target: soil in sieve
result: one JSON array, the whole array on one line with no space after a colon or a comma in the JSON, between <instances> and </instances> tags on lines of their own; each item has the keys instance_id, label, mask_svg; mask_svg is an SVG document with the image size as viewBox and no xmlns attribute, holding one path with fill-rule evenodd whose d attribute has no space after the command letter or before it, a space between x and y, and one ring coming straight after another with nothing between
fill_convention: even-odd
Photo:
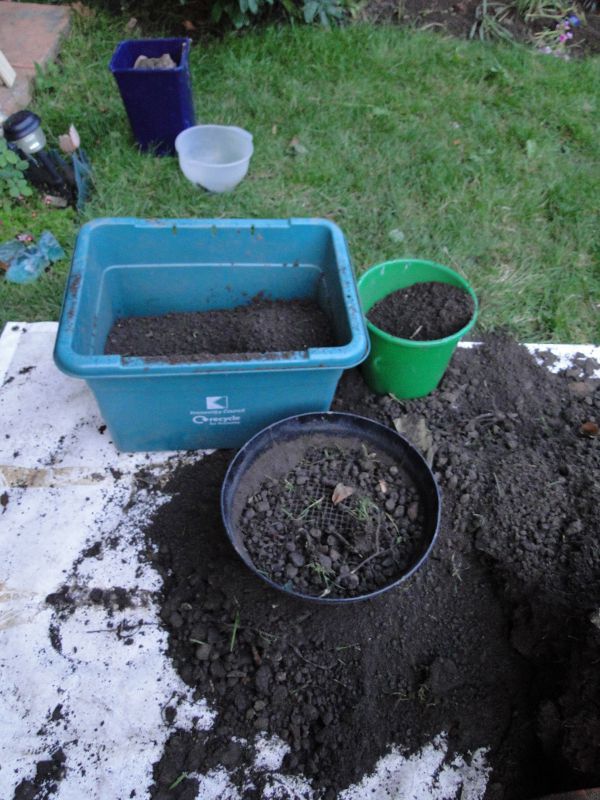
<instances>
[{"instance_id":1,"label":"soil in sieve","mask_svg":"<svg viewBox=\"0 0 600 800\"><path fill-rule=\"evenodd\" d=\"M444 338L457 332L467 325L473 316L474 308L473 300L469 293L458 287L437 281L417 283L391 293L375 304L366 315L370 322L385 332L397 337L417 341L426 341Z\"/></svg>"},{"instance_id":2,"label":"soil in sieve","mask_svg":"<svg viewBox=\"0 0 600 800\"><path fill-rule=\"evenodd\" d=\"M287 457L297 463L284 474L274 478L276 458L269 460L270 450L263 455L263 468L270 475L247 499L237 524L242 540L255 567L283 588L322 598L352 597L371 593L399 579L416 560L416 555L424 550L423 508L417 488L409 476L389 457L366 446L351 448L341 436L313 447L308 434L284 445ZM236 493L244 498L245 484L243 478Z\"/></svg>"},{"instance_id":3,"label":"soil in sieve","mask_svg":"<svg viewBox=\"0 0 600 800\"><path fill-rule=\"evenodd\" d=\"M252 742L258 733L278 734L290 747L282 769L310 777L319 797L334 799L339 791L371 771L393 744L412 752L444 730L452 754L486 747L492 769L485 800L521 800L559 791L600 785L600 504L600 447L594 431L600 417L600 383L591 377L594 365L583 358L565 373L554 376L511 339L497 334L479 348L458 350L438 390L427 398L402 402L370 393L357 371L345 374L336 396L334 410L353 411L402 429L430 454L443 494L440 536L428 560L406 583L369 601L343 606L325 606L296 599L274 590L246 568L232 549L221 527L219 501L222 478L232 454L221 450L176 471L167 489L172 495L147 525L148 555L163 578L161 619L168 633L168 652L177 671L199 698L207 698L218 714L211 731L190 733L174 727L161 758L154 766L153 800L196 797L197 781L188 775L222 765L242 784L242 766L252 763ZM267 779L261 772L243 797L262 797Z\"/></svg>"},{"instance_id":4,"label":"soil in sieve","mask_svg":"<svg viewBox=\"0 0 600 800\"><path fill-rule=\"evenodd\" d=\"M318 347L332 347L345 342L338 342L327 315L313 299L283 300L268 300L258 297L247 304L228 309L191 312L177 312L154 316L123 317L115 321L108 335L104 350L105 354L116 354L125 357L152 357L179 358L183 356L201 360L212 360L224 356L235 356L240 360L247 360L257 354L288 352Z\"/></svg>"}]
</instances>

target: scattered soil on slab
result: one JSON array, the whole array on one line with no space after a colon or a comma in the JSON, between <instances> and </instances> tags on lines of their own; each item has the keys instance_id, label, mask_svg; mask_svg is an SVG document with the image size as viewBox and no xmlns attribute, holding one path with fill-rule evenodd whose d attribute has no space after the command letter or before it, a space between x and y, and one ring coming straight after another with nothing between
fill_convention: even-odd
<instances>
[{"instance_id":1,"label":"scattered soil on slab","mask_svg":"<svg viewBox=\"0 0 600 800\"><path fill-rule=\"evenodd\" d=\"M416 560L417 553L423 552L423 511L418 490L408 474L383 453L372 451L371 447L353 448L340 436L315 446L310 436L303 436L282 446L295 466L281 475L271 468L275 461L265 452L260 469L270 476L247 499L236 523L243 542L255 567L280 586L308 595L333 598L358 596L371 593L399 579ZM243 478L236 493L243 498L249 490Z\"/></svg>"},{"instance_id":2,"label":"scattered soil on slab","mask_svg":"<svg viewBox=\"0 0 600 800\"><path fill-rule=\"evenodd\" d=\"M175 472L167 489L173 497L158 510L147 527L148 554L163 577L162 618L169 635L168 653L182 678L218 712L213 729L202 733L174 732L154 770L153 799L195 798L196 780L188 777L169 790L182 773L204 772L221 763L242 781L240 768L251 761L251 750L232 740L233 735L251 740L260 731L279 735L290 747L282 769L310 776L321 798L335 798L339 790L365 775L394 742L411 751L446 730L451 752L467 753L486 746L492 770L485 800L515 800L600 784L600 544L597 533L600 528L600 439L581 434L582 423L600 419L600 392L585 360L565 374L552 375L509 337L495 336L480 348L458 351L439 389L427 398L403 402L371 394L356 371L344 375L333 408L368 416L393 426L395 420L417 419L430 431L443 499L441 534L428 560L407 583L372 600L344 607L309 604L270 589L244 566L231 547L221 527L219 501L222 478L232 453L219 451ZM267 778L256 775L255 789L243 797L261 797Z\"/></svg>"},{"instance_id":3,"label":"scattered soil on slab","mask_svg":"<svg viewBox=\"0 0 600 800\"><path fill-rule=\"evenodd\" d=\"M156 357L187 356L212 358L225 355L268 353L302 350L317 347L328 347L343 343L337 342L329 318L314 300L274 300L256 299L248 304L229 309L195 312L170 313L158 316L132 317L117 319L110 330L105 346L105 353L131 357Z\"/></svg>"},{"instance_id":4,"label":"scattered soil on slab","mask_svg":"<svg viewBox=\"0 0 600 800\"><path fill-rule=\"evenodd\" d=\"M419 341L426 341L444 338L457 332L467 325L473 315L474 305L471 295L459 288L442 282L432 281L417 283L391 293L375 304L367 314L369 321L382 330L397 337Z\"/></svg>"},{"instance_id":5,"label":"scattered soil on slab","mask_svg":"<svg viewBox=\"0 0 600 800\"><path fill-rule=\"evenodd\" d=\"M36 773L33 779L25 779L16 787L13 800L49 800L58 790L58 785L67 772L66 757L62 749L58 748L51 753L51 758L39 761L36 765Z\"/></svg>"}]
</instances>

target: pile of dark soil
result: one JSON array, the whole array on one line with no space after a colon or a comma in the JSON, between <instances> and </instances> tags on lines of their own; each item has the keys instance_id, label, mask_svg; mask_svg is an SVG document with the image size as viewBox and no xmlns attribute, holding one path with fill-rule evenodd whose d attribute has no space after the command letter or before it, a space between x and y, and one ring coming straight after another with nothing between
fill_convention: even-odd
<instances>
[{"instance_id":1,"label":"pile of dark soil","mask_svg":"<svg viewBox=\"0 0 600 800\"><path fill-rule=\"evenodd\" d=\"M285 450L297 462L286 474L274 476L272 469L257 491L248 497L237 523L244 544L256 568L284 588L319 597L351 597L371 593L400 578L415 559L416 550L422 550L423 516L419 492L411 478L384 454L364 449L343 447L339 438L324 442L318 447L310 446L311 438L301 437Z\"/></svg>"},{"instance_id":2,"label":"pile of dark soil","mask_svg":"<svg viewBox=\"0 0 600 800\"><path fill-rule=\"evenodd\" d=\"M233 308L198 312L170 313L158 316L128 317L117 319L109 332L104 350L105 354L115 354L127 357L217 356L242 354L246 360L250 354L302 350L314 347L329 347L345 343L337 341L329 319L314 300L268 300L255 298L251 303Z\"/></svg>"},{"instance_id":3,"label":"pile of dark soil","mask_svg":"<svg viewBox=\"0 0 600 800\"><path fill-rule=\"evenodd\" d=\"M435 281L414 284L391 293L375 304L367 314L369 321L385 332L397 337L419 341L426 341L444 338L458 332L467 325L473 316L474 304L471 295L456 286Z\"/></svg>"},{"instance_id":4,"label":"pile of dark soil","mask_svg":"<svg viewBox=\"0 0 600 800\"><path fill-rule=\"evenodd\" d=\"M309 776L322 797L330 798L369 771L394 742L412 750L446 730L451 751L465 753L487 745L492 769L486 800L518 800L564 789L600 785L600 563L599 520L600 451L598 438L585 434L584 423L600 421L600 392L587 361L560 375L552 375L511 339L496 335L480 348L458 351L438 391L425 399L403 402L370 394L357 371L346 375L339 388L334 409L359 413L390 424L410 416L428 427L435 452L433 464L443 490L443 518L439 540L429 559L401 589L392 590L371 601L342 607L305 603L270 589L239 561L220 526L219 489L231 453L217 452L175 473L167 489L174 494L147 525L148 554L163 577L162 618L169 633L169 653L182 678L219 712L213 729L204 733L174 732L154 773L153 798L195 798L196 782L188 777L169 790L181 775L222 764L235 774L251 755L231 736L251 738L260 730L278 735L290 745L283 769ZM243 795L261 797L265 777L256 776L256 793Z\"/></svg>"}]
</instances>

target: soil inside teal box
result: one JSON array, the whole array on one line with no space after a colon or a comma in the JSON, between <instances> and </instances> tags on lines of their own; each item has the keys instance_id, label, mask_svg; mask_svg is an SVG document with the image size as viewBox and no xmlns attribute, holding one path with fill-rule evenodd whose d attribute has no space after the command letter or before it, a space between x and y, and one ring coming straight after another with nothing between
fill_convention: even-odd
<instances>
[{"instance_id":1,"label":"soil inside teal box","mask_svg":"<svg viewBox=\"0 0 600 800\"><path fill-rule=\"evenodd\" d=\"M260 354L303 350L319 347L331 347L346 343L337 341L329 317L313 299L269 300L258 297L246 304L231 308L204 311L171 313L155 316L132 316L117 319L109 332L104 353L124 356L180 358L184 356L214 360L226 355L230 361L233 355L240 360Z\"/></svg>"},{"instance_id":2,"label":"soil inside teal box","mask_svg":"<svg viewBox=\"0 0 600 800\"><path fill-rule=\"evenodd\" d=\"M418 341L428 341L445 338L459 331L468 324L473 315L474 307L473 300L469 293L456 286L436 281L428 281L414 284L391 293L375 304L367 314L369 321L382 330L396 337Z\"/></svg>"}]
</instances>

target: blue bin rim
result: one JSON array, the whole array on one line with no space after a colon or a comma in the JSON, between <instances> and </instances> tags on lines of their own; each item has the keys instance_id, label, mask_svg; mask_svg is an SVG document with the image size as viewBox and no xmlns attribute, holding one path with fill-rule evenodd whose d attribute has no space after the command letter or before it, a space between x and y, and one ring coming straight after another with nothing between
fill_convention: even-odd
<instances>
[{"instance_id":1,"label":"blue bin rim","mask_svg":"<svg viewBox=\"0 0 600 800\"><path fill-rule=\"evenodd\" d=\"M196 375L210 373L241 373L258 371L334 369L339 370L357 366L368 356L370 343L346 240L339 226L329 220L320 218L260 219L215 219L211 218L149 219L130 217L106 217L93 219L82 226L77 237L69 275L67 280L54 351L54 361L62 371L71 376L85 379ZM84 277L87 251L94 233L106 226L120 225L146 229L167 228L212 228L248 230L316 225L327 228L331 234L336 255L343 295L349 318L351 337L350 342L338 347L316 348L292 353L270 354L268 358L260 358L242 361L204 361L182 360L175 363L159 358L122 357L118 355L89 355L76 352L73 347L73 341Z\"/></svg>"},{"instance_id":2,"label":"blue bin rim","mask_svg":"<svg viewBox=\"0 0 600 800\"><path fill-rule=\"evenodd\" d=\"M126 39L118 42L114 50L110 61L108 67L111 73L140 73L139 69L134 69L133 65L129 67L116 66L116 62L121 54L122 50L129 46L133 46L137 49L151 43L154 44L158 43L168 46L174 44L181 45L181 57L179 63L173 68L154 70L160 73L165 72L173 73L188 69L189 54L192 43L192 39L188 37L167 37L162 38Z\"/></svg>"},{"instance_id":3,"label":"blue bin rim","mask_svg":"<svg viewBox=\"0 0 600 800\"><path fill-rule=\"evenodd\" d=\"M221 518L228 538L237 555L247 567L272 588L294 598L327 605L344 605L372 599L402 584L410 578L427 560L438 538L441 522L442 497L439 485L432 470L422 454L409 439L383 423L368 417L347 412L328 411L324 412L310 412L290 416L275 422L254 434L236 453L229 464L221 486L220 501ZM430 484L429 488L433 490L433 525L427 546L418 559L401 575L380 588L362 595L330 598L306 594L283 586L260 572L248 554L243 552L237 544L231 512L231 502L241 478L259 456L281 441L278 437L279 432L295 426L308 428L303 432L299 432L297 436L308 435L315 422L329 424L333 436L336 426L345 431L347 435L359 438L366 433L373 432L373 436L378 435L389 436L392 442L400 443L406 455L423 473Z\"/></svg>"}]
</instances>

